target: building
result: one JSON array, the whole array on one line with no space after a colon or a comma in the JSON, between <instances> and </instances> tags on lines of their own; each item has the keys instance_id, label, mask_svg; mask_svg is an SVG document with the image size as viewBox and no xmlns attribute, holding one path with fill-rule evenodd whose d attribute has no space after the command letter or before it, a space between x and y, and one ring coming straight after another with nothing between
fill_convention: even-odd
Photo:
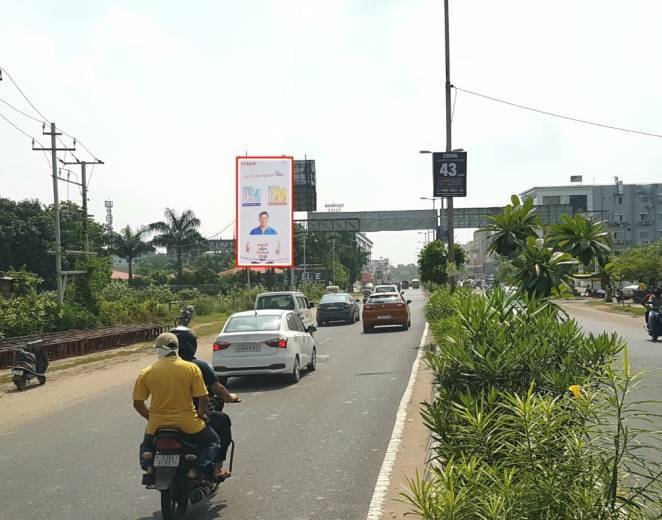
<instances>
[{"instance_id":1,"label":"building","mask_svg":"<svg viewBox=\"0 0 662 520\"><path fill-rule=\"evenodd\" d=\"M495 275L497 270L497 265L494 260L493 256L489 252L489 232L485 231L476 230L473 235L473 240L467 243L465 247L467 255L467 262L466 267L469 272L473 275L480 277L491 275Z\"/></svg>"},{"instance_id":2,"label":"building","mask_svg":"<svg viewBox=\"0 0 662 520\"><path fill-rule=\"evenodd\" d=\"M535 206L567 204L571 206L574 212L585 213L607 222L615 251L620 251L639 245L652 243L662 239L662 183L648 184L625 184L616 177L616 183L607 185L592 185L574 184L561 186L534 187L520 194L523 199L533 198Z\"/></svg>"},{"instance_id":3,"label":"building","mask_svg":"<svg viewBox=\"0 0 662 520\"><path fill-rule=\"evenodd\" d=\"M355 237L357 245L360 251L367 254L366 266L370 265L373 245L373 241L368 238L364 233L358 232L360 233L356 233Z\"/></svg>"}]
</instances>

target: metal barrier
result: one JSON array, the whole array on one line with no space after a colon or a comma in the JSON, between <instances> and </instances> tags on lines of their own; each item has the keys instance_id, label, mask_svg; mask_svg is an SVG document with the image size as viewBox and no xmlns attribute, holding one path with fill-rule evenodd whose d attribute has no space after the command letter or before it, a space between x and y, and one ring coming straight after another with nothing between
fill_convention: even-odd
<instances>
[{"instance_id":1,"label":"metal barrier","mask_svg":"<svg viewBox=\"0 0 662 520\"><path fill-rule=\"evenodd\" d=\"M50 333L42 335L35 335L12 338L0 341L0 369L13 365L14 349L24 346L29 342L41 338L43 341L42 346L46 351L50 360L54 360L77 356L147 341L153 339L163 332L169 330L170 326L161 324L146 324L140 325L114 326L90 330L80 330Z\"/></svg>"}]
</instances>

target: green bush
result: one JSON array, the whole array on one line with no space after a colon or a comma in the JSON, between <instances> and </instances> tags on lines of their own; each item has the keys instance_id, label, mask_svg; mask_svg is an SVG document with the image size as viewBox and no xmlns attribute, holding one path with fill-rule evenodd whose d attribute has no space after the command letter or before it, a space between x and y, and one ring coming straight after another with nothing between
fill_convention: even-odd
<instances>
[{"instance_id":1,"label":"green bush","mask_svg":"<svg viewBox=\"0 0 662 520\"><path fill-rule=\"evenodd\" d=\"M659 464L639 454L639 450L659 440L641 426L641 405L628 396L639 380L630 370L623 341L613 335L587 336L552 303L531 298L520 302L497 290L488 298L458 291L441 290L432 295L426 309L438 347L426 357L435 375L436 399L424 406L423 419L432 436L434 460L430 479L413 479L404 497L417 517L431 520L508 519L575 519L660 518L662 499ZM616 356L624 350L623 369L616 371L612 366ZM571 384L581 393L578 398L567 390Z\"/></svg>"}]
</instances>

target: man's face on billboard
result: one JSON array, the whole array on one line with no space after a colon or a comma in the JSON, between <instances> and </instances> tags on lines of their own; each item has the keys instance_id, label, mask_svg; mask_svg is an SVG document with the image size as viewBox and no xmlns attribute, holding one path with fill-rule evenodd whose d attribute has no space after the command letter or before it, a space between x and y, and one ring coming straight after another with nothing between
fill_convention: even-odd
<instances>
[{"instance_id":1,"label":"man's face on billboard","mask_svg":"<svg viewBox=\"0 0 662 520\"><path fill-rule=\"evenodd\" d=\"M268 215L263 213L259 215L259 221L260 227L264 229L267 227L268 227L268 222L269 218Z\"/></svg>"}]
</instances>

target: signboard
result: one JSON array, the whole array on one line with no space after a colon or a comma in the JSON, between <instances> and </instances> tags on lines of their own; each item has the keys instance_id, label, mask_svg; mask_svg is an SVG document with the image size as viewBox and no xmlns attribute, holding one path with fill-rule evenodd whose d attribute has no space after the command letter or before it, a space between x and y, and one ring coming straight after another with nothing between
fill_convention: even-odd
<instances>
[{"instance_id":1,"label":"signboard","mask_svg":"<svg viewBox=\"0 0 662 520\"><path fill-rule=\"evenodd\" d=\"M467 152L435 152L433 155L433 197L466 197L466 176Z\"/></svg>"},{"instance_id":2,"label":"signboard","mask_svg":"<svg viewBox=\"0 0 662 520\"><path fill-rule=\"evenodd\" d=\"M293 260L293 158L288 156L244 156L236 158L236 267L254 267L258 266L281 267L292 267Z\"/></svg>"},{"instance_id":3,"label":"signboard","mask_svg":"<svg viewBox=\"0 0 662 520\"><path fill-rule=\"evenodd\" d=\"M571 183L575 183L576 182L581 183L583 179L582 175L571 175L570 180Z\"/></svg>"},{"instance_id":4,"label":"signboard","mask_svg":"<svg viewBox=\"0 0 662 520\"><path fill-rule=\"evenodd\" d=\"M304 267L294 267L295 276L296 282L310 283L323 284L327 283L330 278L328 270L324 267L308 266L304 271Z\"/></svg>"}]
</instances>

